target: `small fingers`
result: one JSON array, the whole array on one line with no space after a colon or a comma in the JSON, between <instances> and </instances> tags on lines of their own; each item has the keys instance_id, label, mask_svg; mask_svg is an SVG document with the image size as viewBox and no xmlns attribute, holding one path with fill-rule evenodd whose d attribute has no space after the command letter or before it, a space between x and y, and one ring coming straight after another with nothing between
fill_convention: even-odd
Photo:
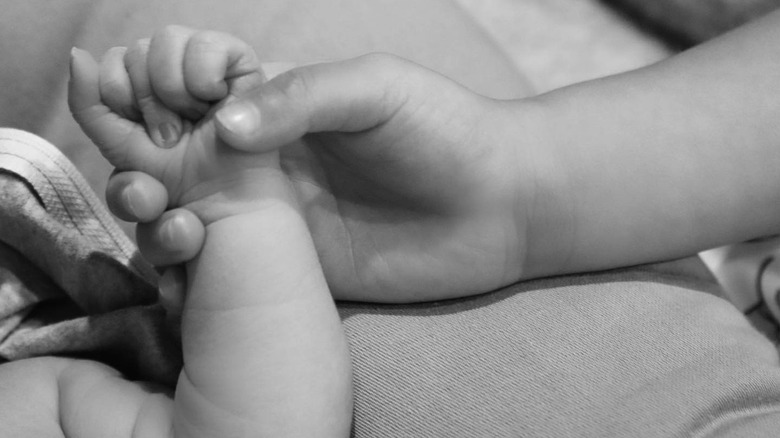
<instances>
[{"instance_id":1,"label":"small fingers","mask_svg":"<svg viewBox=\"0 0 780 438\"><path fill-rule=\"evenodd\" d=\"M195 120L205 115L210 108L211 104L232 95L240 94L263 83L265 79L257 56L250 46L241 40L229 34L211 31L198 31L180 26L169 26L153 36L150 43L149 52L150 76L153 90L163 103Z\"/></svg>"},{"instance_id":2,"label":"small fingers","mask_svg":"<svg viewBox=\"0 0 780 438\"><path fill-rule=\"evenodd\" d=\"M109 179L106 190L106 198L109 209L120 219L131 222L150 222L161 216L167 207L168 201L168 192L164 185L156 179L145 173L133 171L114 172Z\"/></svg>"},{"instance_id":3,"label":"small fingers","mask_svg":"<svg viewBox=\"0 0 780 438\"><path fill-rule=\"evenodd\" d=\"M127 51L124 57L125 66L129 75L137 106L141 113L149 135L156 145L165 148L171 148L177 144L184 129L182 120L177 113L167 107L158 97L153 90L150 77L151 72L148 66L149 40L140 40Z\"/></svg>"},{"instance_id":4,"label":"small fingers","mask_svg":"<svg viewBox=\"0 0 780 438\"><path fill-rule=\"evenodd\" d=\"M100 72L99 66L88 52L74 48L71 53L70 71L71 75L68 87L68 105L73 116L87 136L98 146L101 152L111 164L120 169L133 168L156 172L156 163L150 160L156 147L150 140L142 126L113 112L101 99L99 78Z\"/></svg>"},{"instance_id":5,"label":"small fingers","mask_svg":"<svg viewBox=\"0 0 780 438\"><path fill-rule=\"evenodd\" d=\"M163 103L172 109L184 115L191 120L197 120L204 116L209 110L209 105L206 100L190 93L185 82L184 61L189 40L197 32L192 29L180 26L168 26L154 35L149 44L149 64L153 66L149 71L150 87Z\"/></svg>"},{"instance_id":6,"label":"small fingers","mask_svg":"<svg viewBox=\"0 0 780 438\"><path fill-rule=\"evenodd\" d=\"M187 44L183 67L185 83L190 93L203 100L210 101L219 101L231 95L235 97L262 84L265 80L256 53L247 43L229 34L211 31L200 31L191 36Z\"/></svg>"},{"instance_id":7,"label":"small fingers","mask_svg":"<svg viewBox=\"0 0 780 438\"><path fill-rule=\"evenodd\" d=\"M127 50L125 47L115 47L108 50L103 56L100 61L99 83L100 93L103 102L107 106L114 112L127 119L137 122L141 120L141 115L135 103L134 93L130 79L124 63L124 57Z\"/></svg>"},{"instance_id":8,"label":"small fingers","mask_svg":"<svg viewBox=\"0 0 780 438\"><path fill-rule=\"evenodd\" d=\"M179 264L193 259L200 251L205 239L205 229L201 221L191 211L184 209L172 209L164 213L156 220L146 223L142 223L137 226L136 235L138 246L143 256L152 264L156 266L167 266Z\"/></svg>"}]
</instances>

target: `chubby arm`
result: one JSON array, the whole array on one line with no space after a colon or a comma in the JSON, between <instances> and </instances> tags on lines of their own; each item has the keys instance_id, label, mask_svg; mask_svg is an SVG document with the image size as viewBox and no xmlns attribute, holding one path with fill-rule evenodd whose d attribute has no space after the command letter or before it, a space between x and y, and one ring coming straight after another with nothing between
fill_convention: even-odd
<instances>
[{"instance_id":1,"label":"chubby arm","mask_svg":"<svg viewBox=\"0 0 780 438\"><path fill-rule=\"evenodd\" d=\"M536 228L531 230L527 277L608 268L688 255L708 248L779 232L780 228L780 78L780 54L780 13L774 13L756 22L663 62L635 71L558 90L534 99L551 153L546 172L548 221L536 221Z\"/></svg>"},{"instance_id":2,"label":"chubby arm","mask_svg":"<svg viewBox=\"0 0 780 438\"><path fill-rule=\"evenodd\" d=\"M187 362L174 396L170 389L147 383L129 381L114 369L97 362L54 357L33 358L0 365L0 421L4 435L23 438L48 437L186 438L219 436L330 437L349 436L352 412L350 367L347 348L337 316L306 234L300 232L301 218L287 201L275 200L267 202L268 212L229 219L208 226L207 242L199 258L190 264L192 283L184 315L184 352ZM256 270L245 269L248 256L257 261Z\"/></svg>"},{"instance_id":3,"label":"chubby arm","mask_svg":"<svg viewBox=\"0 0 780 438\"><path fill-rule=\"evenodd\" d=\"M143 170L164 182L170 204L190 209L205 225L205 241L198 255L187 264L187 290L182 313L182 337L184 362L170 414L161 419L177 437L248 436L290 437L347 436L350 432L352 408L351 368L346 340L309 233L286 175L282 172L277 151L254 154L231 150L215 138L213 119L206 114L194 123L183 117L178 139L159 148L154 133L156 124L147 116L148 96L159 97L147 72L168 70L173 75L193 62L203 66L194 70L200 73L217 72L205 78L206 85L219 85L227 77L235 87L243 79L252 84L260 78L253 66L255 57L245 44L222 34L171 27L148 42L141 41L122 58L106 57L100 67L86 52L73 51L69 101L75 119L113 165L135 171ZM119 104L106 102L100 78L104 71L130 75L122 82L132 84L132 93L144 118L125 116L122 108L130 101L119 99ZM173 106L172 114L186 114L183 108ZM219 86L196 89L222 89L223 94L231 90ZM177 56L154 57L160 51ZM180 83L178 96L188 97ZM156 101L156 107L172 108Z\"/></svg>"},{"instance_id":4,"label":"chubby arm","mask_svg":"<svg viewBox=\"0 0 780 438\"><path fill-rule=\"evenodd\" d=\"M330 437L349 435L352 411L351 372L348 349L342 328L304 221L291 198L261 199L256 212L233 216L207 225L206 239L202 252L186 266L190 282L182 317L184 365L176 395L176 432L182 436L207 436L227 430L253 431L253 436ZM269 184L280 184L279 193L285 192L284 182L269 180Z\"/></svg>"}]
</instances>

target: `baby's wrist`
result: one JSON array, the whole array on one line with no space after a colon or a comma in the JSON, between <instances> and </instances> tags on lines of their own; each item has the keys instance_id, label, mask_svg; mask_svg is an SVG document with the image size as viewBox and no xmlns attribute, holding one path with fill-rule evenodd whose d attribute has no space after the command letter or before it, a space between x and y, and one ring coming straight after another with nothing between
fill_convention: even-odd
<instances>
[{"instance_id":1,"label":"baby's wrist","mask_svg":"<svg viewBox=\"0 0 780 438\"><path fill-rule=\"evenodd\" d=\"M297 201L292 186L284 173L280 170L274 170L262 169L240 178L229 178L225 184L211 184L207 190L192 189L183 198L183 207L193 212L205 226L227 218L257 213L271 214L280 209L297 208Z\"/></svg>"},{"instance_id":2,"label":"baby's wrist","mask_svg":"<svg viewBox=\"0 0 780 438\"><path fill-rule=\"evenodd\" d=\"M303 278L316 279L322 277L322 269L305 218L297 205L282 200L269 200L256 208L223 217L206 225L204 246L198 256L187 264L187 279L193 278L198 269L217 269L223 272L236 272L243 279L253 284L259 301L280 304L296 297L324 294L330 297L327 287L302 287L299 283ZM203 263L203 256L209 262ZM254 282L247 280L255 277Z\"/></svg>"}]
</instances>

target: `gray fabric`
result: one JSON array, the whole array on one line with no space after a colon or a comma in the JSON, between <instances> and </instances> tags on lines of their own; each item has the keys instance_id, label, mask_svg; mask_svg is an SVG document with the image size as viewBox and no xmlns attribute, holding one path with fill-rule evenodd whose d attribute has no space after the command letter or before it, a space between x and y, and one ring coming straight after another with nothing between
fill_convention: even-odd
<instances>
[{"instance_id":1,"label":"gray fabric","mask_svg":"<svg viewBox=\"0 0 780 438\"><path fill-rule=\"evenodd\" d=\"M352 348L356 399L354 437L593 437L758 436L780 430L780 364L773 343L756 331L734 307L718 296L719 289L697 258L624 270L532 281L471 298L416 305L373 305L342 302L339 307ZM52 147L31 135L9 130L0 130L0 189L0 355L9 360L36 355L62 354L96 357L115 366L128 375L172 385L180 365L179 342L165 327L163 310L155 303L154 274L138 259L132 246L116 234L103 209Z\"/></svg>"},{"instance_id":2,"label":"gray fabric","mask_svg":"<svg viewBox=\"0 0 780 438\"><path fill-rule=\"evenodd\" d=\"M780 0L712 0L702 1L680 0L604 0L605 3L611 5L637 19L638 24L651 28L672 40L672 42L686 46L692 46L731 30L771 11L780 6Z\"/></svg>"},{"instance_id":3,"label":"gray fabric","mask_svg":"<svg viewBox=\"0 0 780 438\"><path fill-rule=\"evenodd\" d=\"M0 300L0 357L10 360L42 355L65 354L98 359L119 367L131 377L175 384L181 362L177 341L165 327L165 312L157 303L156 276L152 268L141 259L134 245L121 231L72 165L53 146L33 135L3 128L0 132Z\"/></svg>"},{"instance_id":4,"label":"gray fabric","mask_svg":"<svg viewBox=\"0 0 780 438\"><path fill-rule=\"evenodd\" d=\"M634 270L540 281L514 286L485 296L434 305L368 308L356 305L342 308L353 351L356 387L356 431L358 436L444 437L448 436L641 437L701 436L734 420L749 422L747 416L780 410L780 370L774 345L753 329L735 308L718 297L692 289L692 283L653 272ZM780 417L774 418L775 427L780 427Z\"/></svg>"}]
</instances>

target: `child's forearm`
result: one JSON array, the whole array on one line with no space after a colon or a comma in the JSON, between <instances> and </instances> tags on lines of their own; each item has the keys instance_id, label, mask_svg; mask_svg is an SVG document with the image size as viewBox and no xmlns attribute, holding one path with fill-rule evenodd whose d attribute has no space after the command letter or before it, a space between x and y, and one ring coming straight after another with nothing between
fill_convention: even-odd
<instances>
[{"instance_id":1,"label":"child's forearm","mask_svg":"<svg viewBox=\"0 0 780 438\"><path fill-rule=\"evenodd\" d=\"M304 220L288 200L268 199L260 210L223 219L208 225L205 245L200 255L188 266L189 286L182 321L185 370L177 391L178 418L188 418L188 412L202 412L201 400L219 407L213 418L198 418L202 423L183 426L211 425L251 418L244 428L257 436L348 436L351 422L351 372L348 349L339 318L329 292ZM179 392L197 388L197 392L179 398ZM236 394L247 394L246 399L240 399Z\"/></svg>"},{"instance_id":2,"label":"child's forearm","mask_svg":"<svg viewBox=\"0 0 780 438\"><path fill-rule=\"evenodd\" d=\"M688 255L707 248L780 231L780 50L780 14L775 13L753 24L663 62L636 71L563 89L538 97L543 123L553 145L550 175L552 199L549 203L561 205L556 218L536 228L549 233L544 227L558 226L556 238L545 241L543 232L529 248L529 276L607 268Z\"/></svg>"}]
</instances>

